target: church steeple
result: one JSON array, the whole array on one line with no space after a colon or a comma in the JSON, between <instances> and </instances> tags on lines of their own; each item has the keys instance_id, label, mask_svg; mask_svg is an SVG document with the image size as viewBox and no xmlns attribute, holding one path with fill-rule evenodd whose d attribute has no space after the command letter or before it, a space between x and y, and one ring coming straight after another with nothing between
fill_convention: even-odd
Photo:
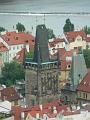
<instances>
[{"instance_id":1,"label":"church steeple","mask_svg":"<svg viewBox=\"0 0 90 120\"><path fill-rule=\"evenodd\" d=\"M85 76L87 74L87 70L84 58L83 54L78 54L76 55L77 54L73 55L72 60L71 74L71 81L73 86L77 86Z\"/></svg>"}]
</instances>

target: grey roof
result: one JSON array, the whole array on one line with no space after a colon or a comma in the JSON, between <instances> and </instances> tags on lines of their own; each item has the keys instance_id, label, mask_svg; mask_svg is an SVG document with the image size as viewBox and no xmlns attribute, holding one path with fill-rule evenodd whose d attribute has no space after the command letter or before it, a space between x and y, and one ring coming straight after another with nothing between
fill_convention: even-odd
<instances>
[{"instance_id":1,"label":"grey roof","mask_svg":"<svg viewBox=\"0 0 90 120\"><path fill-rule=\"evenodd\" d=\"M75 86L79 84L82 79L83 79L87 72L87 70L84 58L83 54L76 54L78 55L74 55L72 58L72 62L71 71L71 82L73 86Z\"/></svg>"},{"instance_id":2,"label":"grey roof","mask_svg":"<svg viewBox=\"0 0 90 120\"><path fill-rule=\"evenodd\" d=\"M36 33L35 44L34 54L34 58L33 61L38 63L43 62L49 62L49 56L48 43L48 35L47 37L48 33L47 35L47 30L45 25L38 25L36 29Z\"/></svg>"}]
</instances>

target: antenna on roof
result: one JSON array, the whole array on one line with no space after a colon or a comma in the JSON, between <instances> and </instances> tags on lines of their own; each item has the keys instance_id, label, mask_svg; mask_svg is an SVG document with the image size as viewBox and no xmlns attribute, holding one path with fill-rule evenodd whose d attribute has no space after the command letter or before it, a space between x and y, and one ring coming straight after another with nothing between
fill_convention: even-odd
<instances>
[{"instance_id":1,"label":"antenna on roof","mask_svg":"<svg viewBox=\"0 0 90 120\"><path fill-rule=\"evenodd\" d=\"M36 27L37 25L38 20L37 19L37 15L36 18Z\"/></svg>"},{"instance_id":2,"label":"antenna on roof","mask_svg":"<svg viewBox=\"0 0 90 120\"><path fill-rule=\"evenodd\" d=\"M45 17L45 13L44 16L44 25L45 23L45 19L46 21Z\"/></svg>"}]
</instances>

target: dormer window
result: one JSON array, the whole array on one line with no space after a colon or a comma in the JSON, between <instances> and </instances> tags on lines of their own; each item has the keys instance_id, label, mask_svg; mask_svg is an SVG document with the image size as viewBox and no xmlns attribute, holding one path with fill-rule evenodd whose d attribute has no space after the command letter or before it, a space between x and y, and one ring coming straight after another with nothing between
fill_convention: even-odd
<instances>
[{"instance_id":1,"label":"dormer window","mask_svg":"<svg viewBox=\"0 0 90 120\"><path fill-rule=\"evenodd\" d=\"M24 41L27 43L28 43L28 40Z\"/></svg>"},{"instance_id":2,"label":"dormer window","mask_svg":"<svg viewBox=\"0 0 90 120\"><path fill-rule=\"evenodd\" d=\"M9 41L11 39L8 38L7 40Z\"/></svg>"},{"instance_id":3,"label":"dormer window","mask_svg":"<svg viewBox=\"0 0 90 120\"><path fill-rule=\"evenodd\" d=\"M31 41L34 42L34 40Z\"/></svg>"},{"instance_id":4,"label":"dormer window","mask_svg":"<svg viewBox=\"0 0 90 120\"><path fill-rule=\"evenodd\" d=\"M18 37L16 37L16 40L18 40Z\"/></svg>"},{"instance_id":5,"label":"dormer window","mask_svg":"<svg viewBox=\"0 0 90 120\"><path fill-rule=\"evenodd\" d=\"M78 40L77 38L77 41L81 41L80 37Z\"/></svg>"},{"instance_id":6,"label":"dormer window","mask_svg":"<svg viewBox=\"0 0 90 120\"><path fill-rule=\"evenodd\" d=\"M70 63L68 66L67 64L67 69L70 69L71 67Z\"/></svg>"}]
</instances>

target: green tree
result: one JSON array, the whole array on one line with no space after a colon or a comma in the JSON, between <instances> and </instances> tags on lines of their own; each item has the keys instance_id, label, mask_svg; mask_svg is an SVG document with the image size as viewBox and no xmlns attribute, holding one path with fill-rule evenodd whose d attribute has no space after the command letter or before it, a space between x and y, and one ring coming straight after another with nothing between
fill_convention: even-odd
<instances>
[{"instance_id":1,"label":"green tree","mask_svg":"<svg viewBox=\"0 0 90 120\"><path fill-rule=\"evenodd\" d=\"M55 37L55 35L52 29L48 28L47 30L48 34L48 39L56 38Z\"/></svg>"},{"instance_id":2,"label":"green tree","mask_svg":"<svg viewBox=\"0 0 90 120\"><path fill-rule=\"evenodd\" d=\"M1 27L0 28L0 32L6 31L5 30L5 28Z\"/></svg>"},{"instance_id":3,"label":"green tree","mask_svg":"<svg viewBox=\"0 0 90 120\"><path fill-rule=\"evenodd\" d=\"M30 50L32 51L26 53L26 58L33 58L34 52L34 50Z\"/></svg>"},{"instance_id":4,"label":"green tree","mask_svg":"<svg viewBox=\"0 0 90 120\"><path fill-rule=\"evenodd\" d=\"M63 31L66 32L74 31L74 24L71 23L70 19L66 19L66 22L63 28Z\"/></svg>"},{"instance_id":5,"label":"green tree","mask_svg":"<svg viewBox=\"0 0 90 120\"><path fill-rule=\"evenodd\" d=\"M16 80L20 80L25 79L25 74L23 66L17 62L12 62L10 63L5 63L5 65L2 69L2 73L3 79L2 77L3 81L3 84L7 85L8 86L9 86L14 84Z\"/></svg>"},{"instance_id":6,"label":"green tree","mask_svg":"<svg viewBox=\"0 0 90 120\"><path fill-rule=\"evenodd\" d=\"M22 24L18 22L16 25L16 30L17 28L18 32L24 32L25 30L25 26Z\"/></svg>"},{"instance_id":7,"label":"green tree","mask_svg":"<svg viewBox=\"0 0 90 120\"><path fill-rule=\"evenodd\" d=\"M87 50L83 50L83 52L86 64L87 68L90 68L90 49L85 49Z\"/></svg>"},{"instance_id":8,"label":"green tree","mask_svg":"<svg viewBox=\"0 0 90 120\"><path fill-rule=\"evenodd\" d=\"M90 27L88 27L86 26L88 25L84 26L83 30L86 34L90 34Z\"/></svg>"}]
</instances>

